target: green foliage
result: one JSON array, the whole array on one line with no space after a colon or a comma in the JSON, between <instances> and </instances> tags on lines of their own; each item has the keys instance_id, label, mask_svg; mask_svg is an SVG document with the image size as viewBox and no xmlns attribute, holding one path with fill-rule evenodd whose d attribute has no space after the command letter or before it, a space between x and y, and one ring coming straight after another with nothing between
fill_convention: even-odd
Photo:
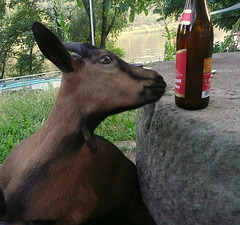
<instances>
[{"instance_id":1,"label":"green foliage","mask_svg":"<svg viewBox=\"0 0 240 225\"><path fill-rule=\"evenodd\" d=\"M38 130L47 117L51 106L55 98L55 91L51 91L49 92L42 92L38 93L30 92L32 93L27 92L20 94L12 94L0 96L0 101L1 105L0 110L0 161L2 161L13 147L27 137Z\"/></svg>"},{"instance_id":2,"label":"green foliage","mask_svg":"<svg viewBox=\"0 0 240 225\"><path fill-rule=\"evenodd\" d=\"M71 21L69 29L69 37L70 41L85 43L89 43L91 42L90 25L89 15L88 14L83 6L82 2L83 1L79 0L77 2L77 6L79 6L75 8L74 12L71 16L70 21ZM95 37L98 39L99 41L99 37ZM99 25L95 26L98 27L99 27Z\"/></svg>"},{"instance_id":3,"label":"green foliage","mask_svg":"<svg viewBox=\"0 0 240 225\"><path fill-rule=\"evenodd\" d=\"M144 11L147 13L147 7L151 1L145 1L145 5L143 0L138 1L132 0L125 1L115 0L97 0L93 2L93 11L94 13L93 17L95 30L95 40L96 46L99 46L105 48L108 41L109 41L108 36L117 37L120 31L127 26L128 22L127 17L129 14L129 20L133 21L135 14ZM78 6L71 18L70 35L72 41L85 42L90 42L91 38L90 27L89 0L76 0Z\"/></svg>"},{"instance_id":4,"label":"green foliage","mask_svg":"<svg viewBox=\"0 0 240 225\"><path fill-rule=\"evenodd\" d=\"M159 14L161 18L164 17L165 19L169 17L174 16L176 19L176 21L181 13L182 13L186 0L162 0L158 2L157 3L156 7L153 12Z\"/></svg>"},{"instance_id":5,"label":"green foliage","mask_svg":"<svg viewBox=\"0 0 240 225\"><path fill-rule=\"evenodd\" d=\"M18 65L21 70L28 71L28 75L36 71L33 70L34 58L33 50L34 46L34 39L31 30L31 26L34 20L39 20L42 14L41 10L36 7L36 1L32 1L26 0L19 2L20 1L10 0L8 6L8 12L2 20L0 20L0 27L5 31L0 33L0 79L5 75L5 67L10 68L13 66L6 61L14 62L15 59L20 61ZM28 65L22 63L20 58L24 56L29 55ZM13 70L13 75L21 75L23 74L18 74L19 70ZM35 59L37 58L35 55Z\"/></svg>"},{"instance_id":6,"label":"green foliage","mask_svg":"<svg viewBox=\"0 0 240 225\"><path fill-rule=\"evenodd\" d=\"M27 92L20 94L14 94L4 95L0 96L0 122L0 162L2 162L7 155L14 146L19 143L26 138L37 131L42 125L46 119L52 106L56 96L56 90L51 90L46 92L40 92L36 93L32 92ZM96 133L104 137L112 142L124 140L135 139L135 126L136 110L110 116L99 125L96 131Z\"/></svg>"},{"instance_id":7,"label":"green foliage","mask_svg":"<svg viewBox=\"0 0 240 225\"><path fill-rule=\"evenodd\" d=\"M177 19L178 19L184 8L185 0L163 0L158 2L157 6L153 12L160 15L159 21L164 21L165 25L165 33L164 35L167 39L165 45L164 61L174 60L175 51L175 47L176 33L168 29L167 23L166 22L167 18L172 18L173 15ZM213 53L219 53L233 51L238 51L238 45L239 43L235 40L236 36L239 32L239 10L235 10L235 11L218 14L212 16L213 23L219 27L226 30L231 30L231 34L225 38L224 42L220 43L218 42L214 44ZM230 0L226 1L216 0L209 0L208 2L209 8L213 11L231 6L239 2L237 0Z\"/></svg>"},{"instance_id":8,"label":"green foliage","mask_svg":"<svg viewBox=\"0 0 240 225\"><path fill-rule=\"evenodd\" d=\"M36 45L31 31L31 27L34 21L42 21L63 41L90 42L91 38L90 32L89 9L89 0L52 0L48 1L38 0L9 0L0 3L0 79L9 76L19 76L38 72L43 69L43 60L38 51L34 50ZM134 15L143 11L147 14L147 7L153 1L148 1L138 0L140 1L130 0L123 1L117 0L97 0L93 2L95 34L95 42L97 46L106 47L107 42L117 37L122 29L128 25L128 15L130 15L130 20L134 20ZM124 55L122 51L113 47L112 43L109 43L114 52L121 56Z\"/></svg>"},{"instance_id":9,"label":"green foliage","mask_svg":"<svg viewBox=\"0 0 240 225\"><path fill-rule=\"evenodd\" d=\"M155 13L157 13L166 17L169 17L174 16L177 20L182 13L186 0L162 0L157 2L157 6L155 10ZM240 10L239 8L238 10L236 10L224 13L218 14L212 16L213 22L213 24L219 27L228 31L232 29L233 25L236 23L239 18L239 14ZM210 11L214 11L226 8L238 3L239 3L239 0L209 0L207 1Z\"/></svg>"},{"instance_id":10,"label":"green foliage","mask_svg":"<svg viewBox=\"0 0 240 225\"><path fill-rule=\"evenodd\" d=\"M239 18L240 10L240 9L236 9L238 10L235 10L223 13L213 15L212 18L213 20L213 24L224 30L229 31L233 29ZM240 2L238 1L240 0L224 0L226 1L220 0L213 0L209 1L209 6L212 12L213 11L214 11L226 8L234 5Z\"/></svg>"},{"instance_id":11,"label":"green foliage","mask_svg":"<svg viewBox=\"0 0 240 225\"><path fill-rule=\"evenodd\" d=\"M160 18L157 20L163 22L164 24L165 33L162 35L167 39L164 45L164 61L170 61L175 59L176 49L176 35L177 35L176 31L169 29L168 23L167 21L167 17L164 12L164 8L163 4L159 3L159 5L157 9L155 9L155 13L160 13Z\"/></svg>"},{"instance_id":12,"label":"green foliage","mask_svg":"<svg viewBox=\"0 0 240 225\"><path fill-rule=\"evenodd\" d=\"M175 59L176 51L176 31L170 30L166 22L165 23L165 33L162 35L167 38L167 39L164 46L165 47L164 52L164 61L170 61Z\"/></svg>"},{"instance_id":13,"label":"green foliage","mask_svg":"<svg viewBox=\"0 0 240 225\"><path fill-rule=\"evenodd\" d=\"M110 10L111 8L115 8L120 14L122 13L129 12L129 18L130 22L133 22L136 14L139 14L143 12L144 12L146 16L148 13L148 7L152 5L155 1L149 0L137 0L139 1L133 0L127 0L123 1L119 0L106 0L104 1L107 9Z\"/></svg>"},{"instance_id":14,"label":"green foliage","mask_svg":"<svg viewBox=\"0 0 240 225\"><path fill-rule=\"evenodd\" d=\"M0 2L0 19L5 15L6 11L6 3L4 0Z\"/></svg>"},{"instance_id":15,"label":"green foliage","mask_svg":"<svg viewBox=\"0 0 240 225\"><path fill-rule=\"evenodd\" d=\"M123 49L116 47L115 46L113 41L108 41L107 44L106 49L110 50L112 52L118 56L118 57L122 58L124 57L126 53Z\"/></svg>"},{"instance_id":16,"label":"green foliage","mask_svg":"<svg viewBox=\"0 0 240 225\"><path fill-rule=\"evenodd\" d=\"M62 41L66 41L65 42L69 41L69 33L70 25L70 21L68 18L67 19L63 8L62 1L58 0L57 0L54 1L55 4L57 17L56 19L60 27L59 27L61 30L62 37Z\"/></svg>"},{"instance_id":17,"label":"green foliage","mask_svg":"<svg viewBox=\"0 0 240 225\"><path fill-rule=\"evenodd\" d=\"M123 28L127 26L128 21L127 20L127 12L122 12L118 7L114 7L114 1L102 0L97 0L93 2L93 10L94 14L93 16L95 32L95 42L96 46L99 46L105 48L106 46L106 42L109 41L108 38L109 34L112 37L116 37ZM82 0L81 2L78 0L78 6L74 14L71 19L70 35L72 40L80 42L91 42L90 20L89 5L89 0Z\"/></svg>"},{"instance_id":18,"label":"green foliage","mask_svg":"<svg viewBox=\"0 0 240 225\"><path fill-rule=\"evenodd\" d=\"M16 74L14 73L13 72L12 76L17 76L26 75L32 73L34 74L39 73L42 71L43 67L44 58L42 57L38 57L35 55L31 55L24 52L23 53L19 53L16 65L15 66L16 70Z\"/></svg>"},{"instance_id":19,"label":"green foliage","mask_svg":"<svg viewBox=\"0 0 240 225\"><path fill-rule=\"evenodd\" d=\"M135 138L135 130L136 114L136 110L132 110L134 111L130 111L122 113L117 115L113 115L104 120L97 128L95 133L105 138L111 142L121 141L128 140L134 140Z\"/></svg>"},{"instance_id":20,"label":"green foliage","mask_svg":"<svg viewBox=\"0 0 240 225\"><path fill-rule=\"evenodd\" d=\"M101 0L97 0L93 2L93 15L95 35L95 45L105 48L107 46L108 50L110 45L112 47L112 40L117 38L122 29L126 27L128 23L127 18L127 12L121 11L118 7L114 7L114 1ZM72 15L71 20L71 25L69 30L71 39L71 41L80 42L91 42L91 33L89 7L89 0L77 0L77 7Z\"/></svg>"},{"instance_id":21,"label":"green foliage","mask_svg":"<svg viewBox=\"0 0 240 225\"><path fill-rule=\"evenodd\" d=\"M240 27L240 18L234 25L232 30L231 30L230 34L225 37L224 41L220 43L218 42L214 43L213 53L217 53L234 52L239 51L238 45L239 47L239 43L240 44L237 38L236 34L238 31Z\"/></svg>"},{"instance_id":22,"label":"green foliage","mask_svg":"<svg viewBox=\"0 0 240 225\"><path fill-rule=\"evenodd\" d=\"M31 30L31 26L34 20L43 21L47 25L59 36L61 40L66 41L90 42L91 38L90 32L89 9L89 0L51 0L47 1L43 0L9 0L0 2L0 8L0 79L7 76L24 75L38 72L44 68L40 67L43 61L39 56L39 52L34 50L36 45ZM173 15L178 18L182 11L184 6L185 0L163 0L159 1L153 0L123 0L94 0L93 4L95 35L95 42L97 46L105 47L112 44L105 45L112 39L117 38L121 30L128 25L128 21L133 21L136 14L143 12L147 15L149 7L155 4L156 8L154 12L159 14L163 20ZM229 30L233 29L239 18L239 9L237 10L212 16L214 24L224 29ZM165 26L165 34L167 38L165 45L165 60L171 60L174 53L174 33ZM209 0L208 5L212 11L231 6L239 2L238 0ZM215 48L222 48L223 44L217 43ZM118 49L116 53L122 54ZM227 38L226 43L231 40ZM228 48L233 50L234 46Z\"/></svg>"}]
</instances>

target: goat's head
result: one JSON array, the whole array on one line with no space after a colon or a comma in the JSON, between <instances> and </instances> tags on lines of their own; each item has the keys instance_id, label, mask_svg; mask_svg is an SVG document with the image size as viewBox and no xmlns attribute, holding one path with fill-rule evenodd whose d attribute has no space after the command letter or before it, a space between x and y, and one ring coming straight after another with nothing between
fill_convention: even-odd
<instances>
[{"instance_id":1,"label":"goat's head","mask_svg":"<svg viewBox=\"0 0 240 225\"><path fill-rule=\"evenodd\" d=\"M89 44L69 43L63 44L53 33L40 23L35 22L33 26L33 32L40 49L44 55L58 67L63 73L61 89L62 87L70 93L75 95L76 103L71 107L76 107L80 106L85 115L99 115L105 117L111 114L138 107L158 100L164 93L166 85L162 77L155 71L133 66L120 59L109 51L95 47ZM69 51L74 52L71 56Z\"/></svg>"}]
</instances>

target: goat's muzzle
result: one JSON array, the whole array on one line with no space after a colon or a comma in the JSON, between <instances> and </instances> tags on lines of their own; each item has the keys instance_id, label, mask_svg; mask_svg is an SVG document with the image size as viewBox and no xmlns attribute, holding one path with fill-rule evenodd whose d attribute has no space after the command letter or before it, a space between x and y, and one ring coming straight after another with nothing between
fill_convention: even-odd
<instances>
[{"instance_id":1,"label":"goat's muzzle","mask_svg":"<svg viewBox=\"0 0 240 225\"><path fill-rule=\"evenodd\" d=\"M154 82L152 82L152 83L148 85L144 85L144 89L147 90L147 89L151 91L151 92L155 97L157 100L161 98L165 91L166 85L166 83L163 78L157 71L153 71L155 76Z\"/></svg>"}]
</instances>

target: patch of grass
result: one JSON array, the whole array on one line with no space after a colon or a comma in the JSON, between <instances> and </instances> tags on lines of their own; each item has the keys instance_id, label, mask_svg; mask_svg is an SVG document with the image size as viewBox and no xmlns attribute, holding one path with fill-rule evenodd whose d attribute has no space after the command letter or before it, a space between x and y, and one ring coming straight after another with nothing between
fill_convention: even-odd
<instances>
[{"instance_id":1,"label":"patch of grass","mask_svg":"<svg viewBox=\"0 0 240 225\"><path fill-rule=\"evenodd\" d=\"M51 91L35 93L29 92L18 94L14 94L4 95L0 96L0 105L1 103L0 112L0 162L2 162L13 147L19 143L24 139L37 131L42 125L46 119L53 104L55 100L56 96L56 90L51 90ZM136 111L134 110L115 115L109 117L100 124L97 129L95 133L107 139L112 142L132 139L133 141L135 138L135 125Z\"/></svg>"},{"instance_id":2,"label":"patch of grass","mask_svg":"<svg viewBox=\"0 0 240 225\"><path fill-rule=\"evenodd\" d=\"M36 93L32 92L27 92L19 94L12 94L0 96L0 105L1 103L0 112L0 162L4 159L13 147L24 139L37 131L42 125L44 121L45 121L56 96L56 91L52 90L53 91Z\"/></svg>"},{"instance_id":3,"label":"patch of grass","mask_svg":"<svg viewBox=\"0 0 240 225\"><path fill-rule=\"evenodd\" d=\"M135 130L136 114L136 110L132 110L115 115L113 115L104 120L97 128L95 132L97 134L105 138L111 142L121 141L128 140L135 140Z\"/></svg>"}]
</instances>

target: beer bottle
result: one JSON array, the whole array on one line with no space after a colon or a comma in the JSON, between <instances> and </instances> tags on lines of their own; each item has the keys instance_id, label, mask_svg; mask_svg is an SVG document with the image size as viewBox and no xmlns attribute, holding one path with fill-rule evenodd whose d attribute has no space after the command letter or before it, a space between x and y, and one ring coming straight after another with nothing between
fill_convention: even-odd
<instances>
[{"instance_id":1,"label":"beer bottle","mask_svg":"<svg viewBox=\"0 0 240 225\"><path fill-rule=\"evenodd\" d=\"M178 27L177 36L176 70L175 77L175 101L177 106L182 108L191 110L200 109L207 107L209 103L211 72L212 61L213 39L213 29L210 17L210 14L207 7L206 0L186 0L185 7Z\"/></svg>"}]
</instances>

